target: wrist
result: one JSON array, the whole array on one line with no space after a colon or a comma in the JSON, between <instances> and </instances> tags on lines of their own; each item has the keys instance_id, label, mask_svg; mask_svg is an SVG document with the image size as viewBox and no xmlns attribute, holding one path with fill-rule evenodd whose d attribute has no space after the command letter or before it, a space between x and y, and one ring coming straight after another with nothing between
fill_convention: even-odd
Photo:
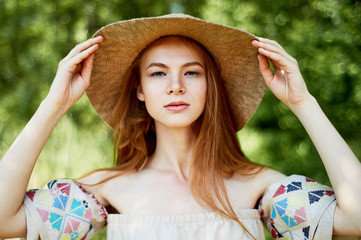
<instances>
[{"instance_id":1,"label":"wrist","mask_svg":"<svg viewBox=\"0 0 361 240\"><path fill-rule=\"evenodd\" d=\"M312 114L312 112L314 109L319 107L317 100L310 94L308 94L304 99L303 101L288 105L289 109L299 118L300 118L306 114Z\"/></svg>"},{"instance_id":2,"label":"wrist","mask_svg":"<svg viewBox=\"0 0 361 240\"><path fill-rule=\"evenodd\" d=\"M54 103L49 97L46 97L41 103L39 107L39 110L41 110L52 118L58 122L67 111L68 110L65 106Z\"/></svg>"}]
</instances>

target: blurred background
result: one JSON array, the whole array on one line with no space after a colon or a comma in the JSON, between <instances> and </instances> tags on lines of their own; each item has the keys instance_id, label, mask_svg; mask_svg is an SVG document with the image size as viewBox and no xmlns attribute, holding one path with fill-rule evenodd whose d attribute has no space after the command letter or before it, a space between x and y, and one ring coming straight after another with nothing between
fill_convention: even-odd
<instances>
[{"instance_id":1,"label":"blurred background","mask_svg":"<svg viewBox=\"0 0 361 240\"><path fill-rule=\"evenodd\" d=\"M256 35L276 40L297 60L310 91L316 98L328 117L360 159L361 155L361 1L349 0L277 0L254 0L250 1L234 0L114 0L110 1L92 0L55 0L51 1L1 0L0 6L0 158L4 155L8 148L36 110L48 91L57 69L58 62L77 44L91 37L100 27L116 21L138 17L154 16L171 13L185 13L207 20L232 26L252 33ZM77 178L94 169L113 166L112 132L94 111L85 95L63 118L48 141L40 157L30 181L29 188L40 188L48 181L57 178ZM294 115L267 90L265 97L257 111L245 128L238 133L242 148L251 160L270 166L286 174L303 174L323 183L329 184L323 165L313 145L302 126ZM104 229L95 239L106 239Z\"/></svg>"}]
</instances>

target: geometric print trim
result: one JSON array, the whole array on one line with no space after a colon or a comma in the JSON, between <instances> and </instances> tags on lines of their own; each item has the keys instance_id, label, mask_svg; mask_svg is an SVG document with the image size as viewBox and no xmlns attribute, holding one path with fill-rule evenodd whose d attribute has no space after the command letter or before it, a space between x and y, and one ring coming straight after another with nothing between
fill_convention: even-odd
<instances>
[{"instance_id":1,"label":"geometric print trim","mask_svg":"<svg viewBox=\"0 0 361 240\"><path fill-rule=\"evenodd\" d=\"M94 196L79 185L70 180L63 179L65 180L56 180L52 181L47 184L48 189L29 190L26 194L31 203L30 210L42 220L37 225L50 234L49 239L68 239L72 240L79 239L89 239L94 233L100 229L94 229L94 222L97 228L105 225L107 214L105 208L96 200Z\"/></svg>"},{"instance_id":2,"label":"geometric print trim","mask_svg":"<svg viewBox=\"0 0 361 240\"><path fill-rule=\"evenodd\" d=\"M293 175L275 184L270 185L261 202L260 207L262 219L265 223L271 234L276 239L301 239L305 240L312 239L319 220L325 210L335 199L334 193L332 189L313 180L312 179L297 175Z\"/></svg>"}]
</instances>

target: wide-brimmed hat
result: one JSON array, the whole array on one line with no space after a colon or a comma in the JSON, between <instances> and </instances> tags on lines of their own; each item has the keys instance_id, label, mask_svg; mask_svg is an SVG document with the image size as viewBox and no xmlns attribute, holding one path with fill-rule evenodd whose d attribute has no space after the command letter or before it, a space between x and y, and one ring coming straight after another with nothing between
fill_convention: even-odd
<instances>
[{"instance_id":1,"label":"wide-brimmed hat","mask_svg":"<svg viewBox=\"0 0 361 240\"><path fill-rule=\"evenodd\" d=\"M123 84L128 70L139 53L149 44L161 37L171 35L176 35L188 37L202 44L213 56L220 71L228 97L233 118L238 130L246 124L260 103L265 91L265 85L258 67L257 50L251 45L251 41L257 38L253 35L235 28L202 20L185 14L171 14L166 16L133 19L117 22L106 26L97 31L94 36L102 35L104 38L95 54L91 82L87 92L88 98L98 113L104 121L113 127L113 112L119 98Z\"/></svg>"}]
</instances>

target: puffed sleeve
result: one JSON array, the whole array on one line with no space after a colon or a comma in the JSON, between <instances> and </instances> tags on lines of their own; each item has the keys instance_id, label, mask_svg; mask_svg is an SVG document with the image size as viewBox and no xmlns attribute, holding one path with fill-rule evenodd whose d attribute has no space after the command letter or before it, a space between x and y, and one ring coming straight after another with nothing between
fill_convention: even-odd
<instances>
[{"instance_id":1,"label":"puffed sleeve","mask_svg":"<svg viewBox=\"0 0 361 240\"><path fill-rule=\"evenodd\" d=\"M324 240L332 240L333 220L334 211L336 206L336 201L334 193L332 189L309 178L297 175L293 175L269 186L264 195L259 206L262 219L266 227L275 239L298 239L307 240L311 239Z\"/></svg>"},{"instance_id":2,"label":"puffed sleeve","mask_svg":"<svg viewBox=\"0 0 361 240\"><path fill-rule=\"evenodd\" d=\"M30 190L26 193L24 200L25 211L27 220L27 240L47 239L51 240L60 239L90 239L94 234L105 226L107 217L107 213L105 209L95 198L92 194L88 192L80 185L68 179L56 180L49 182L44 189Z\"/></svg>"}]
</instances>

